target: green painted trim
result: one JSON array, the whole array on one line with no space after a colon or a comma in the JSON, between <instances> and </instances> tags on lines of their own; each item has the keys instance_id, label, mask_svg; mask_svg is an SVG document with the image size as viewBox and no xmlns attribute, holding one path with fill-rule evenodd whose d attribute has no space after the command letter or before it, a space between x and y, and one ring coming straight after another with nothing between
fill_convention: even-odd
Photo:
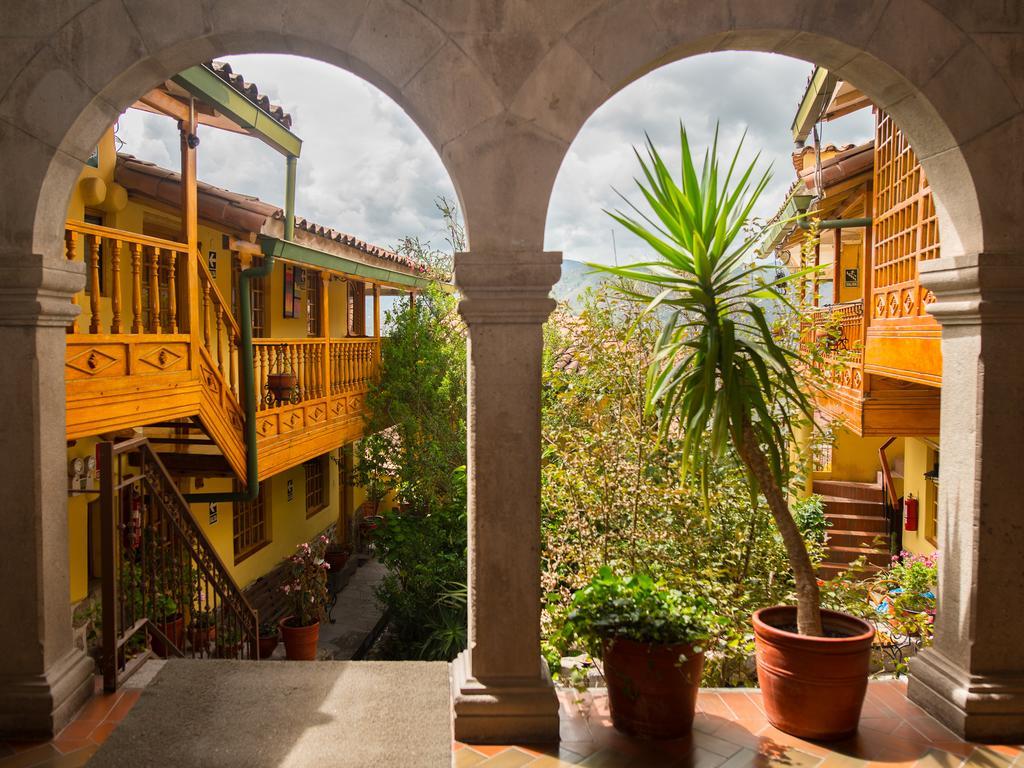
<instances>
[{"instance_id":1,"label":"green painted trim","mask_svg":"<svg viewBox=\"0 0 1024 768\"><path fill-rule=\"evenodd\" d=\"M806 140L819 116L831 98L839 79L823 67L816 67L812 75L799 106L791 127L793 138L797 144L802 145Z\"/></svg>"},{"instance_id":2,"label":"green painted trim","mask_svg":"<svg viewBox=\"0 0 1024 768\"><path fill-rule=\"evenodd\" d=\"M765 234L764 240L766 244L764 249L766 253L774 251L780 244L783 238L792 230L795 218L803 215L807 210L813 197L809 194L803 193L790 193L777 215L777 219Z\"/></svg>"},{"instance_id":3,"label":"green painted trim","mask_svg":"<svg viewBox=\"0 0 1024 768\"><path fill-rule=\"evenodd\" d=\"M295 200L296 188L297 157L290 155L286 157L286 178L284 238L289 241L294 239Z\"/></svg>"},{"instance_id":4,"label":"green painted trim","mask_svg":"<svg viewBox=\"0 0 1024 768\"><path fill-rule=\"evenodd\" d=\"M302 140L274 119L271 115L204 66L197 65L178 73L172 80L193 95L212 105L242 127L248 130L277 151L287 156L298 157L301 152Z\"/></svg>"},{"instance_id":5,"label":"green painted trim","mask_svg":"<svg viewBox=\"0 0 1024 768\"><path fill-rule=\"evenodd\" d=\"M376 281L402 285L412 289L424 288L432 282L424 277L416 277L405 273L368 265L360 262L331 254L293 242L271 237L261 236L260 244L264 254L270 257L280 258L314 267L343 273Z\"/></svg>"}]
</instances>

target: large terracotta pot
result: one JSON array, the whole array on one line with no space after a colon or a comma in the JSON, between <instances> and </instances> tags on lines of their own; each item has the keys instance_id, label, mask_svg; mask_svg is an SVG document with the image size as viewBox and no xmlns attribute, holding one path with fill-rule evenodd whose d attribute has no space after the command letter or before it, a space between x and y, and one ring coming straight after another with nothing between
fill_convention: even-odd
<instances>
[{"instance_id":1,"label":"large terracotta pot","mask_svg":"<svg viewBox=\"0 0 1024 768\"><path fill-rule=\"evenodd\" d=\"M163 622L153 621L154 627L165 635L178 650L184 646L184 617L180 613ZM174 653L165 645L163 639L154 634L151 636L151 646L154 652L163 658L167 658Z\"/></svg>"},{"instance_id":2,"label":"large terracotta pot","mask_svg":"<svg viewBox=\"0 0 1024 768\"><path fill-rule=\"evenodd\" d=\"M779 730L801 738L817 740L839 740L856 732L867 687L874 629L870 624L852 616L822 609L822 621L827 637L808 637L795 633L796 608L792 606L778 606L758 610L753 617L758 677L768 721Z\"/></svg>"},{"instance_id":3,"label":"large terracotta pot","mask_svg":"<svg viewBox=\"0 0 1024 768\"><path fill-rule=\"evenodd\" d=\"M319 633L319 622L305 627L297 627L288 625L296 618L291 616L280 621L280 626L286 650L286 658L290 660L297 660L312 661L317 659L317 648Z\"/></svg>"},{"instance_id":4,"label":"large terracotta pot","mask_svg":"<svg viewBox=\"0 0 1024 768\"><path fill-rule=\"evenodd\" d=\"M342 570L347 563L350 554L347 549L334 548L328 547L324 555L325 560L329 566L329 573L336 573Z\"/></svg>"},{"instance_id":5,"label":"large terracotta pot","mask_svg":"<svg viewBox=\"0 0 1024 768\"><path fill-rule=\"evenodd\" d=\"M204 652L208 651L209 643L216 639L216 626L212 625L197 627L193 627L190 632L190 640L194 650L197 652Z\"/></svg>"},{"instance_id":6,"label":"large terracotta pot","mask_svg":"<svg viewBox=\"0 0 1024 768\"><path fill-rule=\"evenodd\" d=\"M704 661L704 652L696 653L691 644L658 645L623 639L609 639L604 642L604 676L607 681L612 722L616 729L634 736L661 739L680 738L691 731Z\"/></svg>"}]
</instances>

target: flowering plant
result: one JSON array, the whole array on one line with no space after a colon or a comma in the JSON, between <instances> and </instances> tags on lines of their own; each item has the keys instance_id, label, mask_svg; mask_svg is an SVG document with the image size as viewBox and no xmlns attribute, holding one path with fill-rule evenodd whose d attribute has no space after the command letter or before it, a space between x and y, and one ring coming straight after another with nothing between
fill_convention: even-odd
<instances>
[{"instance_id":1,"label":"flowering plant","mask_svg":"<svg viewBox=\"0 0 1024 768\"><path fill-rule=\"evenodd\" d=\"M916 554L903 550L899 555L893 556L888 578L896 585L890 593L896 595L896 601L901 608L914 611L927 611L934 608L935 598L933 590L937 581L937 553L929 554Z\"/></svg>"},{"instance_id":2,"label":"flowering plant","mask_svg":"<svg viewBox=\"0 0 1024 768\"><path fill-rule=\"evenodd\" d=\"M327 536L321 536L311 542L298 545L296 553L289 558L289 577L282 585L281 589L294 605L294 613L291 622L293 626L304 627L314 625L322 619L329 597L327 586L327 571L329 567L323 556L328 542Z\"/></svg>"}]
</instances>

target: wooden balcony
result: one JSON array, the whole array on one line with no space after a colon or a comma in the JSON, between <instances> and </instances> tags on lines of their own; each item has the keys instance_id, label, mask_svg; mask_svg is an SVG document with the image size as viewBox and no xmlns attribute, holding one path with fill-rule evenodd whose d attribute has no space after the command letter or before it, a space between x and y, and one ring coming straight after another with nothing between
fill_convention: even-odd
<instances>
[{"instance_id":1,"label":"wooden balcony","mask_svg":"<svg viewBox=\"0 0 1024 768\"><path fill-rule=\"evenodd\" d=\"M837 324L839 333L826 357L830 366L826 374L831 386L828 392L819 395L816 401L819 408L840 421L856 435L929 435L938 433L940 397L940 390L935 387L878 374L872 371L866 362L871 343L870 326L865 329L863 303L858 301L816 309L809 318L813 328L823 329L827 325ZM867 336L867 347L862 341Z\"/></svg>"},{"instance_id":2,"label":"wooden balcony","mask_svg":"<svg viewBox=\"0 0 1024 768\"><path fill-rule=\"evenodd\" d=\"M86 261L88 280L85 290L74 299L85 308L80 319L68 329L65 367L68 440L196 417L240 480L245 480L244 416L240 395L243 386L239 356L241 329L202 259L190 253L184 244L71 221L66 226L67 258ZM379 372L380 346L379 338L324 339L259 339L254 344L254 369L258 405L257 420L260 480L361 436L367 383ZM292 402L279 403L267 399L267 376L282 366L296 373L299 382Z\"/></svg>"}]
</instances>

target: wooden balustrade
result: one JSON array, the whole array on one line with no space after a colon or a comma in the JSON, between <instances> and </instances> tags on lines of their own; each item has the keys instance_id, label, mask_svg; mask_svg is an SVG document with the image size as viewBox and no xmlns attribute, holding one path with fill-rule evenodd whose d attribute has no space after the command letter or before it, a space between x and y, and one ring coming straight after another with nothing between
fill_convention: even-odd
<instances>
[{"instance_id":1,"label":"wooden balustrade","mask_svg":"<svg viewBox=\"0 0 1024 768\"><path fill-rule=\"evenodd\" d=\"M291 403L327 397L339 396L355 391L365 390L378 370L378 353L380 341L376 338L359 338L331 339L318 338L300 340L260 339L254 341L254 366L259 398L259 410L265 410ZM295 392L291 398L278 401L269 394L268 383L270 374L293 374L295 378Z\"/></svg>"},{"instance_id":2,"label":"wooden balustrade","mask_svg":"<svg viewBox=\"0 0 1024 768\"><path fill-rule=\"evenodd\" d=\"M241 341L240 328L232 313L229 305L219 290L203 259L198 259L201 302L199 315L202 332L199 336L200 342L209 355L211 362L225 381L237 401L240 396L240 388L238 354Z\"/></svg>"},{"instance_id":3,"label":"wooden balustrade","mask_svg":"<svg viewBox=\"0 0 1024 768\"><path fill-rule=\"evenodd\" d=\"M188 252L185 244L86 223L68 221L65 227L65 244L66 258L71 261L81 261L86 265L87 285L72 301L88 312L87 334L121 334L128 331L134 334L179 334L178 289ZM131 279L126 286L122 278L121 258L126 256L129 260ZM76 320L68 327L68 334L82 333L80 322ZM130 324L126 321L122 307L131 308Z\"/></svg>"},{"instance_id":4,"label":"wooden balustrade","mask_svg":"<svg viewBox=\"0 0 1024 768\"><path fill-rule=\"evenodd\" d=\"M863 302L858 300L817 308L810 314L810 321L812 328L821 329L831 323L838 323L839 336L829 345L826 355L834 357L841 354L846 361L861 360L863 356L864 313Z\"/></svg>"}]
</instances>

